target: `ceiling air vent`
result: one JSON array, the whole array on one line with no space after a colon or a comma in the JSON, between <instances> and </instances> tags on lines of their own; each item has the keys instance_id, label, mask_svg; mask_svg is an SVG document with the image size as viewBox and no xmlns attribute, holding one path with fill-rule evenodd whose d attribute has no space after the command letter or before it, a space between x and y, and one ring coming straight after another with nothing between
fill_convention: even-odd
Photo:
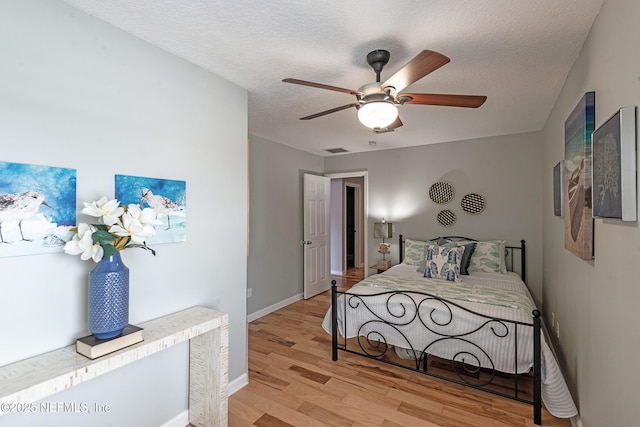
<instances>
[{"instance_id":1,"label":"ceiling air vent","mask_svg":"<svg viewBox=\"0 0 640 427\"><path fill-rule=\"evenodd\" d=\"M328 149L324 150L332 154L345 153L349 151L343 148L334 148L332 149Z\"/></svg>"}]
</instances>

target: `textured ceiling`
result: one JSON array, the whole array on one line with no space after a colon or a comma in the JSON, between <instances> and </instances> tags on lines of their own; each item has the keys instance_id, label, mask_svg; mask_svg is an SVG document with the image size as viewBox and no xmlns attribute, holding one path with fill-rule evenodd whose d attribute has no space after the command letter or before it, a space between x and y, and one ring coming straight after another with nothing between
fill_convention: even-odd
<instances>
[{"instance_id":1,"label":"textured ceiling","mask_svg":"<svg viewBox=\"0 0 640 427\"><path fill-rule=\"evenodd\" d=\"M402 147L539 130L543 127L569 71L578 55L603 0L327 0L320 1L283 0L64 0L80 9L245 88L249 94L249 133L320 155L331 155L325 149L341 147L353 152ZM391 51L391 60L382 73L383 81L425 48L449 56L451 62L408 87L409 92L487 95L487 102L478 109L412 105L400 106L400 113L404 126L393 132L377 135L358 122L354 108L303 122L301 117L353 102L355 98L348 94L283 83L281 79L289 77L352 89L375 80L375 74L366 62L366 54L376 48ZM368 141L378 142L373 148Z\"/></svg>"}]
</instances>

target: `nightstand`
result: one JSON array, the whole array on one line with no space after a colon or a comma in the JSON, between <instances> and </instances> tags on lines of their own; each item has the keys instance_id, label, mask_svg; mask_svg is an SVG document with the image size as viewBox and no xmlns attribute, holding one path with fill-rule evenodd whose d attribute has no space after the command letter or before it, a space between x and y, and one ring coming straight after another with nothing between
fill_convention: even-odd
<instances>
[{"instance_id":1,"label":"nightstand","mask_svg":"<svg viewBox=\"0 0 640 427\"><path fill-rule=\"evenodd\" d=\"M383 266L373 265L369 267L369 268L377 270L377 274L383 273L384 272L390 268L392 267L388 266L390 267Z\"/></svg>"}]
</instances>

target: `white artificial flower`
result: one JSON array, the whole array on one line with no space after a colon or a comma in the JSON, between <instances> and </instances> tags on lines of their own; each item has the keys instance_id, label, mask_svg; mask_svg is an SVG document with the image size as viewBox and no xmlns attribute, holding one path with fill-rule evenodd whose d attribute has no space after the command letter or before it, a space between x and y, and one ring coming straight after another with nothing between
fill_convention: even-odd
<instances>
[{"instance_id":1,"label":"white artificial flower","mask_svg":"<svg viewBox=\"0 0 640 427\"><path fill-rule=\"evenodd\" d=\"M156 234L155 227L163 224L157 218L155 210L151 208L142 209L139 204L132 204L127 207L120 206L117 199L108 200L105 196L98 200L90 203L85 203L82 213L98 218L99 224L89 224L83 223L77 226L76 233L71 240L65 244L64 251L72 255L81 255L81 260L93 259L97 263L104 257L105 247L110 254L113 249L112 245L118 252L129 247L139 247L150 251L155 256L155 251L146 246L145 240ZM99 243L93 243L94 236Z\"/></svg>"},{"instance_id":2,"label":"white artificial flower","mask_svg":"<svg viewBox=\"0 0 640 427\"><path fill-rule=\"evenodd\" d=\"M82 223L77 226L78 230L71 240L66 243L64 247L64 252L73 255L80 255L81 260L87 260L92 258L97 263L102 259L104 251L102 247L98 244L94 244L92 236L96 229L88 224Z\"/></svg>"},{"instance_id":3,"label":"white artificial flower","mask_svg":"<svg viewBox=\"0 0 640 427\"><path fill-rule=\"evenodd\" d=\"M154 223L156 222L155 218L151 218L149 212L145 213L140 209L139 205L131 204L118 223L110 227L109 232L117 235L118 236L131 236L131 242L135 244L143 244L147 238L155 235L155 228L149 222ZM156 216L154 212L152 216Z\"/></svg>"},{"instance_id":4,"label":"white artificial flower","mask_svg":"<svg viewBox=\"0 0 640 427\"><path fill-rule=\"evenodd\" d=\"M138 217L141 223L145 226L149 226L153 227L162 225L162 221L159 220L155 211L153 208L143 208ZM136 206L138 210L140 209L139 205L129 205L129 209L130 211L132 206ZM155 235L155 228L154 233Z\"/></svg>"},{"instance_id":5,"label":"white artificial flower","mask_svg":"<svg viewBox=\"0 0 640 427\"><path fill-rule=\"evenodd\" d=\"M98 218L102 218L103 223L106 225L112 225L117 223L120 216L124 214L124 209L120 207L117 199L107 200L106 196L101 198L100 200L89 203L84 203L85 208L82 211L82 213Z\"/></svg>"}]
</instances>

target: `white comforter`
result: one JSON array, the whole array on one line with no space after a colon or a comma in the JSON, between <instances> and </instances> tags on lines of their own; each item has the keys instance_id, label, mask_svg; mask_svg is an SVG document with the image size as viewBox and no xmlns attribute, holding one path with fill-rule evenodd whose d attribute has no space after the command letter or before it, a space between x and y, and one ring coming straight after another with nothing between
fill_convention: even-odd
<instances>
[{"instance_id":1,"label":"white comforter","mask_svg":"<svg viewBox=\"0 0 640 427\"><path fill-rule=\"evenodd\" d=\"M351 301L352 308L347 302L347 323L343 321L345 302L339 299L338 322L340 335L350 338L364 336L371 331L379 331L383 333L388 344L395 346L400 356L403 350L411 347L419 352L426 348L428 353L451 360L459 351L466 351L478 358L475 363L504 372L527 372L533 365L532 327L519 326L517 333L518 360L514 362L514 349L515 343L513 325L508 325L509 331L507 338L500 338L506 333L505 324L494 322L476 332L471 332L487 320L450 305L456 320L449 324L450 311L442 303L432 300L421 303L418 312L424 324L413 322L405 327L401 324L412 319L416 313L416 306L407 294L395 296L388 302L388 295ZM351 288L349 294L374 294L390 290L404 289L425 292L439 296L465 308L490 317L517 321L528 324L532 323L532 311L535 307L527 287L516 274L475 273L463 277L462 282L456 284L435 279L426 279L412 266L400 264ZM552 352L542 335L542 400L550 413L559 418L568 418L577 415L577 410ZM481 352L473 345L457 339L441 339L440 333L447 336L465 334L464 339L480 344ZM392 328L380 324L372 312L387 318L399 327ZM331 309L324 318L323 328L331 334ZM498 300L495 294L502 294L507 298Z\"/></svg>"}]
</instances>

